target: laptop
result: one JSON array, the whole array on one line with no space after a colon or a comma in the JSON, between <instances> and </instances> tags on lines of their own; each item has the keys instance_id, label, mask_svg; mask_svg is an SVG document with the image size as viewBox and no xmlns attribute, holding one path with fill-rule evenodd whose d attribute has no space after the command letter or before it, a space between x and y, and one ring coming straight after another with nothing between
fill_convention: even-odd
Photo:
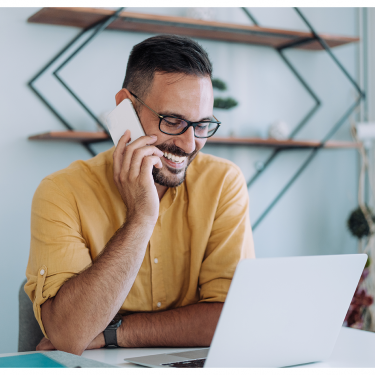
<instances>
[{"instance_id":1,"label":"laptop","mask_svg":"<svg viewBox=\"0 0 375 375\"><path fill-rule=\"evenodd\" d=\"M274 367L284 367L326 360L330 357L367 259L365 254L339 255L260 259L247 259L240 261L236 269L210 348L177 350L172 353L126 358L127 362L149 367L198 367L221 368Z\"/></svg>"}]
</instances>

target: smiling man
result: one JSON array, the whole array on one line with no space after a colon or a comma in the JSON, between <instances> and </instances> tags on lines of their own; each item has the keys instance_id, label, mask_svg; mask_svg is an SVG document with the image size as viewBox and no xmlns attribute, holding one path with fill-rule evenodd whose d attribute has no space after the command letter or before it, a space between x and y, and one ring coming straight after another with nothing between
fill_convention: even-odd
<instances>
[{"instance_id":1,"label":"smiling man","mask_svg":"<svg viewBox=\"0 0 375 375\"><path fill-rule=\"evenodd\" d=\"M116 104L127 98L133 103L146 135L129 144L132 135L127 130L116 146L87 161L77 161L64 170L54 173L43 180L35 193L32 206L31 243L25 290L33 303L35 315L45 336L38 346L39 350L54 348L80 355L84 350L111 345L126 347L166 346L170 347L209 346L238 261L243 258L254 257L253 242L249 219L247 187L240 169L229 161L200 152L208 137L214 134L220 124L213 114L212 67L206 52L190 38L164 35L150 38L135 46L130 54L123 88L116 94Z\"/></svg>"}]
</instances>

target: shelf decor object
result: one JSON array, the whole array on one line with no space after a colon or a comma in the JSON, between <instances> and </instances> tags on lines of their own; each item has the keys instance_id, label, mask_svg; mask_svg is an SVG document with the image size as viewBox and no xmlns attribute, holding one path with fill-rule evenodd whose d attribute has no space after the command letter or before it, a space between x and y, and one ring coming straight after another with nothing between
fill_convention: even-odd
<instances>
[{"instance_id":1,"label":"shelf decor object","mask_svg":"<svg viewBox=\"0 0 375 375\"><path fill-rule=\"evenodd\" d=\"M271 138L275 139L282 140L288 139L288 137L290 130L288 125L286 122L278 120L274 122L269 126L268 131L268 137Z\"/></svg>"},{"instance_id":2,"label":"shelf decor object","mask_svg":"<svg viewBox=\"0 0 375 375\"><path fill-rule=\"evenodd\" d=\"M69 130L65 132L50 132L29 137L32 140L62 140L79 142L94 156L95 152L89 145L93 143L109 141L110 137L104 125L94 113L58 74L71 60L101 32L106 29L161 34L166 33L227 42L232 42L266 46L274 48L278 53L280 57L312 98L314 102L313 106L291 132L288 140L283 140L248 138L231 138L215 137L208 139L208 143L214 145L245 145L253 147L273 147L274 151L248 182L248 188L256 181L281 151L291 149L312 149L310 155L252 226L254 231L260 223L315 157L318 151L324 148L358 147L355 142L335 142L329 140L357 107L364 97L364 93L348 72L332 52L330 48L358 41L358 38L332 35L318 34L298 8L294 8L310 31L305 32L267 28L261 27L247 8L241 8L254 25L244 25L194 19L192 18L164 16L127 12L120 8L116 11L96 8L51 8L47 7L40 10L29 18L27 22L79 27L84 29L27 83L34 92L62 123ZM297 134L309 121L321 105L321 101L284 53L283 51L290 48L302 49L312 51L325 50L354 87L358 94L358 98L348 109L321 141L298 141L293 139ZM91 118L95 120L103 130L102 132L82 132L74 131L74 127L52 105L34 85L36 81L54 64L66 54L75 44L80 42L79 46L53 71L53 75ZM82 41L91 32L91 36Z\"/></svg>"},{"instance_id":3,"label":"shelf decor object","mask_svg":"<svg viewBox=\"0 0 375 375\"><path fill-rule=\"evenodd\" d=\"M238 101L235 99L231 97L226 97L216 96L216 94L215 93L213 108L215 109L224 110L228 110L232 109L238 105ZM212 85L214 90L222 92L227 90L227 86L225 82L217 78L212 78Z\"/></svg>"}]
</instances>

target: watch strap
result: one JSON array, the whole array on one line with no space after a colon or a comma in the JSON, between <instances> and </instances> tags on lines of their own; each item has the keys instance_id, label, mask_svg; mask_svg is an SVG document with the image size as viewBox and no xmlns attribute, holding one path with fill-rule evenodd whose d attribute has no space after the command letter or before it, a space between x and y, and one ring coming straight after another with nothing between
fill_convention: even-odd
<instances>
[{"instance_id":1,"label":"watch strap","mask_svg":"<svg viewBox=\"0 0 375 375\"><path fill-rule=\"evenodd\" d=\"M110 346L114 346L118 347L117 336L117 330L115 329L107 329L104 331L105 345L106 347Z\"/></svg>"},{"instance_id":2,"label":"watch strap","mask_svg":"<svg viewBox=\"0 0 375 375\"><path fill-rule=\"evenodd\" d=\"M122 321L122 317L120 314L116 314L116 315L112 320L104 331L105 347L111 346L118 347L117 335L117 331L118 329L121 325Z\"/></svg>"}]
</instances>

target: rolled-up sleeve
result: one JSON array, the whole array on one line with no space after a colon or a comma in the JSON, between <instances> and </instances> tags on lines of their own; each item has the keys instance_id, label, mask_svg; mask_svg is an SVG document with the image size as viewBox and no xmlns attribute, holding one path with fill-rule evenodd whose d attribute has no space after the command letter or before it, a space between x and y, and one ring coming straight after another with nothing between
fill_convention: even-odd
<instances>
[{"instance_id":1,"label":"rolled-up sleeve","mask_svg":"<svg viewBox=\"0 0 375 375\"><path fill-rule=\"evenodd\" d=\"M250 224L249 211L249 201L246 183L242 173L239 169L233 167L226 175L212 229L202 264L199 278L200 294L200 302L224 302L226 298L235 269L238 263L242 259L255 257L252 233Z\"/></svg>"},{"instance_id":2,"label":"rolled-up sleeve","mask_svg":"<svg viewBox=\"0 0 375 375\"><path fill-rule=\"evenodd\" d=\"M43 333L47 337L41 318L41 306L47 299L55 296L63 284L69 279L91 265L92 261L89 250L83 237L77 208L73 199L66 196L59 188L53 180L47 178L43 180L35 192L32 203L31 218L31 237L29 261L26 271L27 280L25 291L33 303L34 313Z\"/></svg>"}]
</instances>

